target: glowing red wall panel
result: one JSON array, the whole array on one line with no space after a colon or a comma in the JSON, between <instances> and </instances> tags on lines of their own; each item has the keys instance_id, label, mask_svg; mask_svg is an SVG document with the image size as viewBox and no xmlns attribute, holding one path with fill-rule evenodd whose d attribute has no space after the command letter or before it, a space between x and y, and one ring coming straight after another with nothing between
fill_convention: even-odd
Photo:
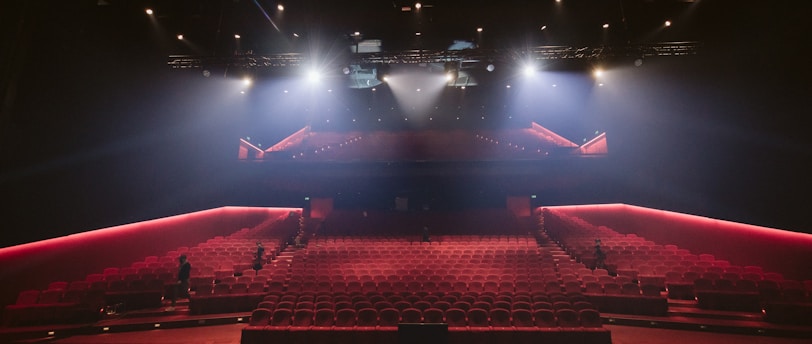
<instances>
[{"instance_id":1,"label":"glowing red wall panel","mask_svg":"<svg viewBox=\"0 0 812 344\"><path fill-rule=\"evenodd\" d=\"M310 217L318 219L323 219L327 217L333 210L333 206L334 202L332 198L313 198L310 202L311 206Z\"/></svg>"},{"instance_id":2,"label":"glowing red wall panel","mask_svg":"<svg viewBox=\"0 0 812 344\"><path fill-rule=\"evenodd\" d=\"M755 265L762 266L764 270L783 273L785 278L798 279L812 279L812 235L707 218L703 217L634 206L622 204L608 204L606 205L593 205L549 207L581 218L595 225L604 225L624 234L633 233L660 244L672 244L688 249L694 254L705 253L714 254L717 259L727 260L738 266Z\"/></svg>"},{"instance_id":3,"label":"glowing red wall panel","mask_svg":"<svg viewBox=\"0 0 812 344\"><path fill-rule=\"evenodd\" d=\"M506 201L508 210L510 210L515 216L520 217L525 217L531 215L530 207L530 197L526 196L509 196Z\"/></svg>"},{"instance_id":4,"label":"glowing red wall panel","mask_svg":"<svg viewBox=\"0 0 812 344\"><path fill-rule=\"evenodd\" d=\"M88 273L100 273L105 267L124 267L149 255L162 255L181 246L191 247L215 236L226 236L242 228L254 226L270 218L286 216L292 211L301 213L301 209L283 208L258 208L225 207L153 220L102 229L0 249L0 300L5 304L13 303L19 291L25 289L43 289L52 281L64 281L83 280Z\"/></svg>"}]
</instances>

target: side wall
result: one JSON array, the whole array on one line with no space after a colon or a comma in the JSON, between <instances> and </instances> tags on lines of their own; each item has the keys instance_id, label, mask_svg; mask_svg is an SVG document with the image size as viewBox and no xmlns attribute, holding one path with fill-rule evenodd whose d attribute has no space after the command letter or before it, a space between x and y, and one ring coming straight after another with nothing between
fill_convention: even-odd
<instances>
[{"instance_id":1,"label":"side wall","mask_svg":"<svg viewBox=\"0 0 812 344\"><path fill-rule=\"evenodd\" d=\"M727 260L736 266L757 265L763 267L765 271L779 272L784 274L785 278L803 280L812 278L812 235L713 219L691 215L621 204L609 204L605 205L593 205L549 207L583 219L595 225L602 225L624 234L633 233L660 244L673 244L697 254L702 253L714 254L719 259Z\"/></svg>"},{"instance_id":2,"label":"side wall","mask_svg":"<svg viewBox=\"0 0 812 344\"><path fill-rule=\"evenodd\" d=\"M266 208L225 207L102 229L0 249L0 294L0 304L13 304L19 291L27 289L44 289L51 281L64 281L83 280L88 273L101 273L105 267L125 267L150 255L162 255L181 246L194 246L216 236L226 236L242 228L255 226L268 219L286 215L293 211L300 212L300 209L284 208Z\"/></svg>"}]
</instances>

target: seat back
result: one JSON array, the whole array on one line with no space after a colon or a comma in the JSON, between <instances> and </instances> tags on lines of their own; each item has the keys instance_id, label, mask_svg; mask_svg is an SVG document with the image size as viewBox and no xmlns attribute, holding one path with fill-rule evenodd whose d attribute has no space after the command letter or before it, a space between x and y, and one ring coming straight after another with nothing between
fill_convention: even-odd
<instances>
[{"instance_id":1,"label":"seat back","mask_svg":"<svg viewBox=\"0 0 812 344\"><path fill-rule=\"evenodd\" d=\"M249 326L263 326L268 325L271 317L272 313L270 309L262 308L258 308L253 310L249 321Z\"/></svg>"}]
</instances>

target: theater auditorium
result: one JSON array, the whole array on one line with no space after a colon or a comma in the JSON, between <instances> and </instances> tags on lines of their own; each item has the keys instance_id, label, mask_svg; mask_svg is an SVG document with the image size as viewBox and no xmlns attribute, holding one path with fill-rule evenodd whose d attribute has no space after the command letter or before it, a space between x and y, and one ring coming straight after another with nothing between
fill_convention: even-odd
<instances>
[{"instance_id":1,"label":"theater auditorium","mask_svg":"<svg viewBox=\"0 0 812 344\"><path fill-rule=\"evenodd\" d=\"M2 164L0 190L7 199L0 252L0 343L591 343L803 343L812 339L812 231L805 204L812 146L798 116L807 112L808 76L799 46L810 29L802 27L804 9L750 1L724 3L701 0L533 1L262 1L258 0L82 1L17 1L5 5L1 121Z\"/></svg>"}]
</instances>

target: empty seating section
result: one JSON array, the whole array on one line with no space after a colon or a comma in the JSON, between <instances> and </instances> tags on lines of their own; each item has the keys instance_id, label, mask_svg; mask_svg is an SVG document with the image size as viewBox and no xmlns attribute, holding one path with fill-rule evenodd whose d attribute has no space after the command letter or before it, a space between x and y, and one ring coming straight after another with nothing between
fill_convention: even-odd
<instances>
[{"instance_id":1,"label":"empty seating section","mask_svg":"<svg viewBox=\"0 0 812 344\"><path fill-rule=\"evenodd\" d=\"M304 316L316 317L303 322L311 331L304 331L292 320L283 326L273 326L270 319L259 325L248 326L243 331L242 343L257 343L279 338L297 342L313 341L317 336L321 342L345 342L343 337L366 342L395 342L398 323L449 323L449 342L467 342L476 337L514 339L517 326L521 327L524 338L535 340L569 332L588 338L585 342L609 343L609 332L602 329L596 308L589 303L580 291L565 292L553 251L539 247L534 237L527 235L434 235L431 243L422 243L409 236L326 236L313 238L293 259L286 280L271 288L258 307L273 312L280 309L309 310ZM318 320L320 312L325 313L332 321ZM260 311L256 316L265 319L268 312ZM575 268L577 264L566 260L566 267ZM348 319L340 320L343 313Z\"/></svg>"},{"instance_id":2,"label":"empty seating section","mask_svg":"<svg viewBox=\"0 0 812 344\"><path fill-rule=\"evenodd\" d=\"M810 303L810 288L799 281L785 280L780 273L763 271L760 266L739 266L708 253L693 253L673 245L662 245L632 234L623 235L605 226L596 226L576 217L545 208L543 212L544 233L562 245L570 256L594 267L596 238L601 240L601 250L606 253L605 264L607 272L637 284L639 291L632 290L632 286L619 285L591 283L586 286L587 295L617 293L620 286L620 296L633 294L642 297L656 297L660 292L673 299L696 300L699 308L731 311L760 312L764 309L782 310L797 309L801 312L809 312L803 307L791 307L786 304L806 304ZM602 311L609 312L621 311L625 313L631 310L604 305L595 298L590 298ZM780 315L775 315L772 319L785 319Z\"/></svg>"},{"instance_id":3,"label":"empty seating section","mask_svg":"<svg viewBox=\"0 0 812 344\"><path fill-rule=\"evenodd\" d=\"M185 254L192 265L190 284L193 296L190 300L190 308L197 312L252 311L264 295L275 264L271 259L277 256L284 242L282 235L288 235L277 230L276 224L290 220L277 220L272 223L264 224L251 228L244 228L226 237L218 236L191 247L179 247L160 256L148 256L125 267L109 267L100 272L88 274L84 280L70 281L54 281L42 290L29 290L21 292L16 303L5 307L3 321L4 326L24 326L63 323L80 323L98 320L104 311L111 312L161 307L165 298L171 297L177 281L178 257ZM265 254L266 267L259 274L252 269L257 241L261 241L266 249ZM194 298L205 299L207 295L216 301L195 302ZM227 301L221 296L225 293L234 299ZM286 264L284 270L289 270Z\"/></svg>"}]
</instances>

